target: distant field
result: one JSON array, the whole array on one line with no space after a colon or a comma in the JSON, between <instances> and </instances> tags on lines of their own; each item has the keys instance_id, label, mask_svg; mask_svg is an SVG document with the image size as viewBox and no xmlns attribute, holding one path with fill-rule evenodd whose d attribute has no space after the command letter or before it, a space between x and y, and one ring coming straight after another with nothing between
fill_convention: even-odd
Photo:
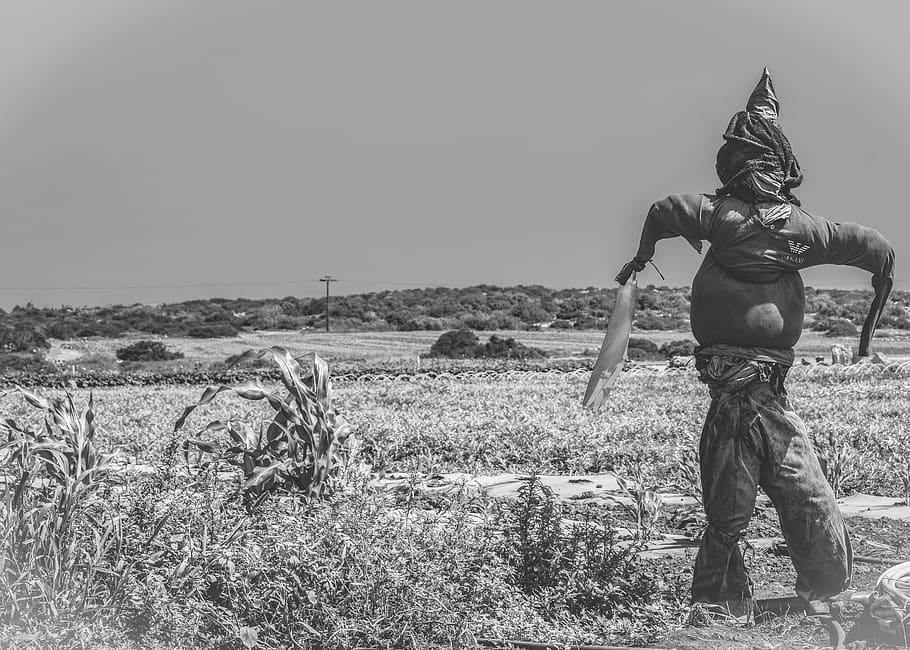
<instances>
[{"instance_id":1,"label":"distant field","mask_svg":"<svg viewBox=\"0 0 910 650\"><path fill-rule=\"evenodd\" d=\"M299 354L314 352L330 361L339 361L375 363L416 360L418 356L427 356L440 331L396 332L353 332L329 333L318 331L261 331L222 339L164 338L168 347L184 354L183 364L212 364L248 349L279 345ZM554 358L594 359L605 336L599 331L542 330L538 331L512 331L476 332L481 342L493 334L503 337L511 337L524 344L542 349ZM133 341L149 336L113 339L90 339L66 341L53 340L48 358L69 365L101 366L115 364L115 351ZM797 357L812 361L818 356L830 360L830 347L835 344L856 348L858 338L831 338L806 330L796 350ZM882 330L876 338L875 349L887 357L901 360L910 358L910 332L899 330ZM659 345L674 340L693 338L689 331L636 331L632 336L650 339Z\"/></svg>"}]
</instances>

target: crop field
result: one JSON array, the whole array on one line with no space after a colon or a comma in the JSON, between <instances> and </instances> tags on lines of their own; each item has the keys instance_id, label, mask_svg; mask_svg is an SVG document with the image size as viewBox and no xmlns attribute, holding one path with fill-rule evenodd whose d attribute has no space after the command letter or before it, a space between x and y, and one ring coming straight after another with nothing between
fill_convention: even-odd
<instances>
[{"instance_id":1,"label":"crop field","mask_svg":"<svg viewBox=\"0 0 910 650\"><path fill-rule=\"evenodd\" d=\"M253 471L237 461L236 423L273 418L265 392L287 393L280 384L225 393L193 410L177 433L174 422L203 395L203 387L152 386L94 390L91 417L84 417L89 391L75 390L71 421L65 403L42 402L43 397L62 397L62 391L10 392L0 402L9 441L29 439L32 446L7 444L2 580L5 617L0 635L2 647L179 648L471 648L484 638L671 647L761 647L784 634L809 646L826 638L819 626L804 618L787 617L722 635L718 626L695 627L686 599L693 552L644 559L635 552L657 533L698 535L704 522L697 508L684 510L653 502L650 510L557 499L532 478L513 500L494 499L472 489L433 490L444 474L615 475L629 480L631 494L698 494L694 449L709 399L692 372L624 376L600 412L580 408L586 375L553 373L375 382L337 382L328 429L340 444L328 455L324 499L308 484L307 500L277 489L276 476L294 476L291 464L276 475L261 455ZM910 386L901 378L830 379L790 380L791 399L803 416L841 496L861 492L910 501ZM910 546L909 524L851 518L856 552L901 557ZM787 559L756 549L749 560L757 592L787 594L794 577ZM780 536L772 508L758 510L747 537ZM868 589L880 569L857 565L856 586ZM59 445L41 431L55 427L83 433ZM111 463L69 479L66 468L87 467L107 453ZM411 477L391 490L382 479L389 476ZM613 532L623 527L635 533L621 542ZM344 440L337 425L342 417L351 426ZM66 443L83 451L69 454Z\"/></svg>"},{"instance_id":2,"label":"crop field","mask_svg":"<svg viewBox=\"0 0 910 650\"><path fill-rule=\"evenodd\" d=\"M218 339L166 338L168 348L184 354L181 365L204 364L219 364L229 357L251 348L282 346L297 354L314 352L329 361L377 363L392 362L416 363L418 356L425 357L440 334L436 331L394 332L328 332L308 330L243 333L236 337ZM554 359L594 359L603 340L603 332L592 330L581 331L549 329L538 331L523 331L507 330L476 333L482 340L494 334L503 338L514 338L525 345L541 349ZM47 359L59 362L64 367L116 366L116 349L129 344L132 338L92 338L72 341L53 340ZM830 337L806 330L796 350L796 357L813 361L817 356L829 359L831 346L837 344L851 348L857 345L856 338ZM882 330L876 334L875 349L890 358L905 360L910 358L910 332L902 330ZM693 339L690 331L636 331L633 336L648 339L659 345L676 340Z\"/></svg>"}]
</instances>

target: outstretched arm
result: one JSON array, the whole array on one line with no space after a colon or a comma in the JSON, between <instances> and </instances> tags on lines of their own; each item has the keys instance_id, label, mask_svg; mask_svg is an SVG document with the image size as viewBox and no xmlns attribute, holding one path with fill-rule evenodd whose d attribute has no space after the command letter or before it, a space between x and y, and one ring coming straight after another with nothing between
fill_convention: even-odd
<instances>
[{"instance_id":1,"label":"outstretched arm","mask_svg":"<svg viewBox=\"0 0 910 650\"><path fill-rule=\"evenodd\" d=\"M668 238L680 236L686 239L696 251L701 252L703 239L708 239L713 212L704 195L671 195L653 204L648 211L642 231L638 252L632 260L625 265L615 279L623 286L634 271L641 271L647 262L653 258L657 241Z\"/></svg>"},{"instance_id":2,"label":"outstretched arm","mask_svg":"<svg viewBox=\"0 0 910 650\"><path fill-rule=\"evenodd\" d=\"M860 357L868 356L870 343L893 286L893 272L895 257L894 249L888 241L874 229L851 223L832 223L829 230L830 237L826 263L853 266L873 273L872 283L875 293L872 303L861 332L858 354Z\"/></svg>"}]
</instances>

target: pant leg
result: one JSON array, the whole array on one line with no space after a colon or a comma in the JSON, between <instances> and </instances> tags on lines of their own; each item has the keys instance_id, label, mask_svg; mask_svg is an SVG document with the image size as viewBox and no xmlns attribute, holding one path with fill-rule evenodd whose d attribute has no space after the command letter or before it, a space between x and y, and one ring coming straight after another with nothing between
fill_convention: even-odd
<instances>
[{"instance_id":1,"label":"pant leg","mask_svg":"<svg viewBox=\"0 0 910 650\"><path fill-rule=\"evenodd\" d=\"M708 522L696 559L691 590L692 600L696 602L718 602L751 599L751 582L747 574L738 542L741 533L747 526L754 510L761 463L750 443L749 430L754 419L754 411L742 394L735 394L713 399L703 430L700 445L700 464L704 506Z\"/></svg>"},{"instance_id":2,"label":"pant leg","mask_svg":"<svg viewBox=\"0 0 910 650\"><path fill-rule=\"evenodd\" d=\"M753 392L760 430L766 449L766 462L760 483L777 510L781 526L797 576L796 592L807 600L824 599L845 589L850 582L852 571L852 551L847 530L832 490L824 475L802 420L793 410L786 396L776 394L766 386Z\"/></svg>"}]
</instances>

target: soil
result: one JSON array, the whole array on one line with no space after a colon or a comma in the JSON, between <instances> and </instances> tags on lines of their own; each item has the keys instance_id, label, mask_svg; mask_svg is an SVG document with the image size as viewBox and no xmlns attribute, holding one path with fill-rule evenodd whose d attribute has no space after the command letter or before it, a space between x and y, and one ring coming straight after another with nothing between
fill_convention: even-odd
<instances>
[{"instance_id":1,"label":"soil","mask_svg":"<svg viewBox=\"0 0 910 650\"><path fill-rule=\"evenodd\" d=\"M774 617L746 626L703 615L681 628L674 630L651 645L656 648L675 648L686 650L823 648L832 647L828 630L822 623L801 613ZM852 587L858 592L870 592L887 565L870 561L875 558L897 561L910 561L910 521L885 518L876 519L854 516L846 519L856 560ZM789 558L773 545L746 549L745 558L757 599L793 596L796 575ZM866 622L861 621L865 609L859 604L846 604L843 609L844 629L848 632L846 648L850 650L890 650L909 647L902 642L875 634ZM706 523L700 506L667 508L656 526L656 532L687 536L697 540ZM660 573L667 579L677 579L686 585L690 582L696 552L695 548L648 559L660 566ZM759 501L746 534L747 540L782 538L776 511L768 501ZM590 505L570 506L571 517L583 516ZM621 509L611 510L620 521L628 516Z\"/></svg>"},{"instance_id":2,"label":"soil","mask_svg":"<svg viewBox=\"0 0 910 650\"><path fill-rule=\"evenodd\" d=\"M823 648L832 647L828 629L818 620L799 613L769 617L745 626L696 611L690 623L673 630L651 644L654 648L676 648L683 650ZM852 588L858 592L873 592L878 578L888 565L875 561L876 557L894 562L910 561L910 520L848 516L846 520L855 557ZM783 540L776 511L767 499L759 499L745 536L748 540L762 540L766 543L745 549L745 559L757 599L794 597L795 572L785 550L769 540ZM842 608L843 626L848 635L846 646L849 650L890 650L910 647L902 642L876 634L868 621L863 621L864 608L861 604L847 603ZM658 534L684 535L694 540L700 537L705 525L705 517L700 505L664 507L653 531ZM562 500L564 517L574 520L590 519L621 527L634 527L628 510L622 507L606 506L602 500ZM697 549L693 547L646 558L668 582L676 582L687 590ZM440 495L422 495L428 500L424 507L437 508Z\"/></svg>"},{"instance_id":3,"label":"soil","mask_svg":"<svg viewBox=\"0 0 910 650\"><path fill-rule=\"evenodd\" d=\"M654 647L705 650L760 648L771 649L831 647L829 633L821 623L801 613L767 619L749 626L731 625L719 619L701 621L701 625L690 625L676 630L654 643ZM860 592L872 591L879 576L886 568L884 564L865 561L874 557L902 561L910 560L910 522L902 520L849 517L847 521L855 555L861 559L854 564L853 588ZM772 547L747 551L746 560L757 598L794 595L795 573L788 557L776 554ZM903 642L876 634L869 625L862 622L863 608L860 604L847 604L843 609L844 627L848 634L846 647L851 650L863 650L907 648ZM749 530L749 538L781 536L773 508L758 509ZM667 576L676 575L685 580L691 579L691 570L695 555L693 551L658 558Z\"/></svg>"}]
</instances>

